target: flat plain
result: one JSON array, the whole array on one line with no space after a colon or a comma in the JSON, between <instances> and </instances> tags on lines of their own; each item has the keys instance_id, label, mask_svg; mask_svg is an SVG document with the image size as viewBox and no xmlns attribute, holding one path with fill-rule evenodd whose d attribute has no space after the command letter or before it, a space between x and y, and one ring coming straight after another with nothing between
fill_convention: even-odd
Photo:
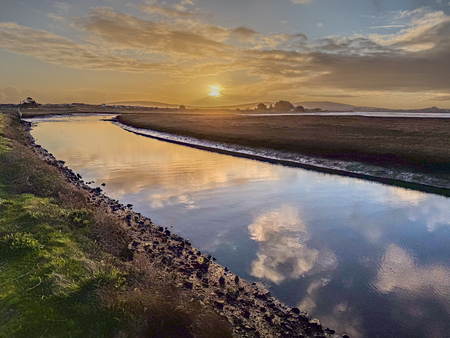
<instances>
[{"instance_id":1,"label":"flat plain","mask_svg":"<svg viewBox=\"0 0 450 338\"><path fill-rule=\"evenodd\" d=\"M172 112L156 112L141 114L128 114L119 116L117 120L127 125L207 140L258 148L266 148L285 151L322 158L357 161L367 164L373 164L391 168L446 175L450 173L450 119L434 118L416 118L341 116L298 115L294 116L255 116L225 112L197 112L188 113Z\"/></svg>"}]
</instances>

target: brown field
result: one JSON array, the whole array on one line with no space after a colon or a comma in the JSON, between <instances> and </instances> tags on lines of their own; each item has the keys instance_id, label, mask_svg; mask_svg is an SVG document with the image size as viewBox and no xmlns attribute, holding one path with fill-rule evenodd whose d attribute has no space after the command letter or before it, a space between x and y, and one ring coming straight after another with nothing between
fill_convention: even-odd
<instances>
[{"instance_id":1,"label":"brown field","mask_svg":"<svg viewBox=\"0 0 450 338\"><path fill-rule=\"evenodd\" d=\"M410 170L445 175L450 173L450 119L424 118L381 118L377 117L339 116L254 116L237 115L233 112L209 114L204 112L180 113L176 112L168 113L157 112L144 114L128 114L117 117L120 122L132 126L215 141L294 152L301 154L330 159L351 160L393 168L404 168Z\"/></svg>"}]
</instances>

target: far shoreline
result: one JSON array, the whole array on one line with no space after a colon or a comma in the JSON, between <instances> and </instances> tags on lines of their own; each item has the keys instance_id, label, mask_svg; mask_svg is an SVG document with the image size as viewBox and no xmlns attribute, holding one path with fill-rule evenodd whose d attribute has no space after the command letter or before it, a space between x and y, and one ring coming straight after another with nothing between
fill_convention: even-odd
<instances>
[{"instance_id":1,"label":"far shoreline","mask_svg":"<svg viewBox=\"0 0 450 338\"><path fill-rule=\"evenodd\" d=\"M167 137L158 136L145 133L147 131L163 134L155 130L140 128L121 122L117 119L117 125L123 129L138 135L147 137L161 141L184 146L196 149L242 158L250 159L273 164L277 164L290 167L294 167L317 172L328 174L361 179L368 181L409 189L443 196L450 197L450 188L441 187L420 183L412 182L386 177L380 177L343 170L324 167L301 163L294 161L274 158L227 149L178 140ZM187 137L194 141L203 141L193 138ZM225 145L216 143L219 147ZM173 133L172 136L178 136Z\"/></svg>"}]
</instances>

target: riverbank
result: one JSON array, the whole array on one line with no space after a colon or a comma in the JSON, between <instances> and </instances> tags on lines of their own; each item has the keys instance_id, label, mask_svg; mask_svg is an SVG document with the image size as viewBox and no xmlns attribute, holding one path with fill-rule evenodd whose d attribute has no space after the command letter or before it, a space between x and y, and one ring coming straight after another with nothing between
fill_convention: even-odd
<instances>
[{"instance_id":1,"label":"riverbank","mask_svg":"<svg viewBox=\"0 0 450 338\"><path fill-rule=\"evenodd\" d=\"M447 150L450 145L450 119L416 118L376 118L352 116L246 116L233 114L179 113L152 113L150 114L130 114L118 116L118 122L128 126L198 140L223 144L223 149L209 147L214 151L225 152L227 147L231 154L237 145L245 148L241 155L247 157L343 175L362 178L448 196L450 195L450 155ZM277 158L273 154L287 154ZM256 150L250 154L249 149Z\"/></svg>"},{"instance_id":2,"label":"riverbank","mask_svg":"<svg viewBox=\"0 0 450 338\"><path fill-rule=\"evenodd\" d=\"M324 331L317 320L311 320L297 309L291 309L274 298L265 290L249 284L218 264L210 257L193 248L190 242L153 223L148 219L102 194L101 189L88 187L80 177L42 148L37 146L17 119L2 115L1 187L0 227L3 250L11 254L1 256L0 284L6 285L8 293L0 297L2 307L7 315L0 325L1 336L58 336L71 332L72 336L83 336L82 326L95 331L97 336L162 336L225 337L229 336L250 337L302 336L327 337L333 336L331 330ZM95 325L99 319L92 312L111 318L104 326ZM21 247L19 256L10 252L17 243ZM42 309L36 305L44 298L48 300ZM54 243L47 240L56 237ZM62 305L66 311L58 310ZM85 299L95 300L94 304ZM71 264L63 264L68 259Z\"/></svg>"}]
</instances>

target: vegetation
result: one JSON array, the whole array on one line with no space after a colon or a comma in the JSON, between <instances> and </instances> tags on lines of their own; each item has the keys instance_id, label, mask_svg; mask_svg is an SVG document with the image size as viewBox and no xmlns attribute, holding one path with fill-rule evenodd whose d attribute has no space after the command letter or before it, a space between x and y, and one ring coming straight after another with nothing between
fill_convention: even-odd
<instances>
[{"instance_id":1,"label":"vegetation","mask_svg":"<svg viewBox=\"0 0 450 338\"><path fill-rule=\"evenodd\" d=\"M285 101L281 100L277 102L276 101L274 108L275 110L282 111L288 111L295 108L295 106L291 103L289 101Z\"/></svg>"},{"instance_id":2,"label":"vegetation","mask_svg":"<svg viewBox=\"0 0 450 338\"><path fill-rule=\"evenodd\" d=\"M267 110L267 106L263 103L260 103L258 104L256 109L262 111L263 111Z\"/></svg>"},{"instance_id":3,"label":"vegetation","mask_svg":"<svg viewBox=\"0 0 450 338\"><path fill-rule=\"evenodd\" d=\"M233 114L214 114L200 113L187 115L175 114L153 113L149 114L132 114L119 116L119 122L138 127L214 141L263 148L288 151L300 154L332 159L359 161L365 163L442 175L447 177L450 170L450 121L446 119L422 118L374 118L354 116L249 116Z\"/></svg>"},{"instance_id":4,"label":"vegetation","mask_svg":"<svg viewBox=\"0 0 450 338\"><path fill-rule=\"evenodd\" d=\"M27 144L26 133L18 118L0 113L0 337L218 337L231 337L230 327L214 313L197 302L193 302L175 286L172 279L150 263L146 257L135 255L134 262L128 262L121 258L121 252L128 248L131 238L123 221L100 207L92 207L87 201L86 192L67 184L63 176L53 167L40 160Z\"/></svg>"}]
</instances>

